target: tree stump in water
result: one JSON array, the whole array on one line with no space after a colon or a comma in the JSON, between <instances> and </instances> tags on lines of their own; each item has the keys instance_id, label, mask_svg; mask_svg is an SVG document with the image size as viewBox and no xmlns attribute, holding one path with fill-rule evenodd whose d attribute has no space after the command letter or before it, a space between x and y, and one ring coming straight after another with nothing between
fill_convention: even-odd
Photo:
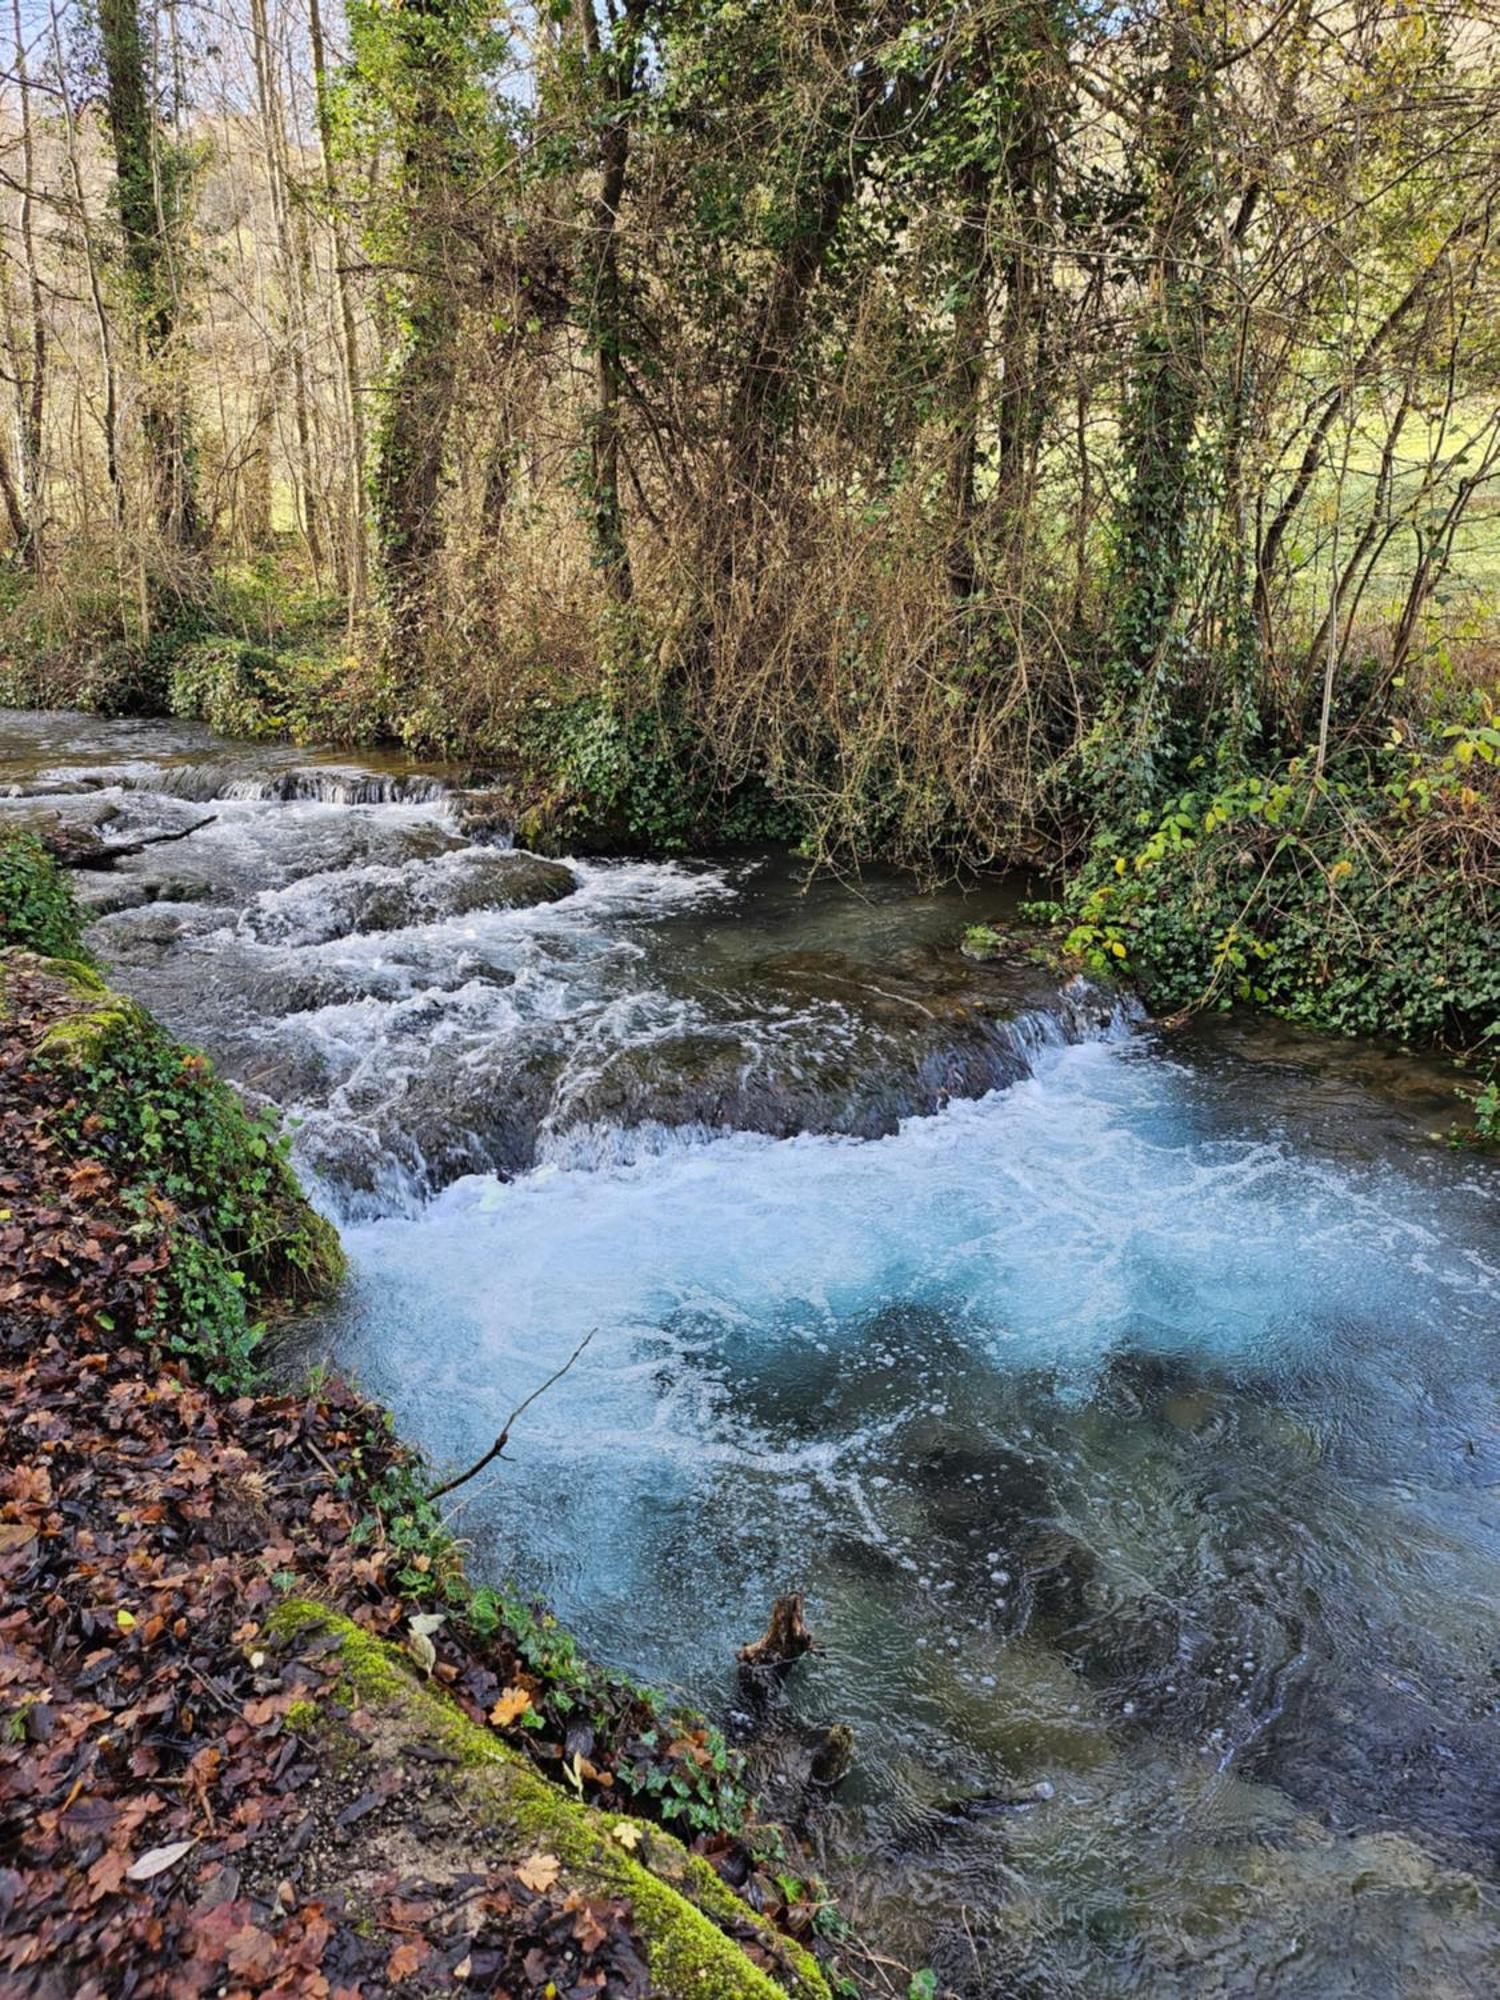
<instances>
[{"instance_id":1,"label":"tree stump in water","mask_svg":"<svg viewBox=\"0 0 1500 2000\"><path fill-rule=\"evenodd\" d=\"M804 1617L804 1600L799 1592L775 1599L766 1631L760 1639L740 1647L737 1657L742 1666L758 1669L769 1669L781 1675L799 1658L815 1649L815 1643Z\"/></svg>"}]
</instances>

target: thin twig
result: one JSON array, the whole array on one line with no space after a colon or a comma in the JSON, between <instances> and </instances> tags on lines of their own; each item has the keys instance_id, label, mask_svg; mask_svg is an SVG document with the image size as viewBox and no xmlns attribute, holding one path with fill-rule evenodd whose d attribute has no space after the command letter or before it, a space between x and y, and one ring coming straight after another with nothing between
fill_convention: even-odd
<instances>
[{"instance_id":1,"label":"thin twig","mask_svg":"<svg viewBox=\"0 0 1500 2000\"><path fill-rule=\"evenodd\" d=\"M482 1457L465 1471L432 1490L426 1497L430 1502L439 1499L470 1480L503 1453L512 1428L527 1409L570 1370L592 1340L597 1329L591 1329L564 1363L517 1407L507 1419L495 1441Z\"/></svg>"}]
</instances>

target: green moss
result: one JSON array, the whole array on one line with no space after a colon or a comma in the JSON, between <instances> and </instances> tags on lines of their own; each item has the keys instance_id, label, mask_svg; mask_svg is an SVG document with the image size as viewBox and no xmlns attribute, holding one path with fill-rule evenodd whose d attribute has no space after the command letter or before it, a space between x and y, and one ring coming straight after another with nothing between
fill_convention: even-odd
<instances>
[{"instance_id":1,"label":"green moss","mask_svg":"<svg viewBox=\"0 0 1500 2000\"><path fill-rule=\"evenodd\" d=\"M109 990L104 979L92 962L86 958L74 957L48 957L38 960L38 970L46 976L60 980L81 997L90 999L106 997Z\"/></svg>"},{"instance_id":2,"label":"green moss","mask_svg":"<svg viewBox=\"0 0 1500 2000\"><path fill-rule=\"evenodd\" d=\"M279 1606L268 1621L268 1637L286 1645L315 1628L337 1636L341 1670L338 1696L381 1711L399 1728L418 1736L457 1759L451 1780L479 1823L513 1842L517 1860L541 1849L553 1854L592 1891L628 1897L656 1990L667 2000L709 1995L720 2000L828 2000L828 1986L811 1956L767 1926L720 1881L709 1866L661 1829L630 1819L641 1835L633 1853L613 1835L626 1816L597 1811L551 1785L496 1735L469 1720L438 1689L422 1682L398 1649L311 1599L294 1599ZM725 1930L760 1932L761 1945L784 1971L780 1984L750 1960Z\"/></svg>"},{"instance_id":3,"label":"green moss","mask_svg":"<svg viewBox=\"0 0 1500 2000\"><path fill-rule=\"evenodd\" d=\"M85 1072L98 1062L105 1051L117 1036L133 1033L146 1033L149 1023L144 1013L133 1001L111 994L101 1005L67 1017L51 1026L42 1037L39 1047L42 1054L62 1061Z\"/></svg>"}]
</instances>

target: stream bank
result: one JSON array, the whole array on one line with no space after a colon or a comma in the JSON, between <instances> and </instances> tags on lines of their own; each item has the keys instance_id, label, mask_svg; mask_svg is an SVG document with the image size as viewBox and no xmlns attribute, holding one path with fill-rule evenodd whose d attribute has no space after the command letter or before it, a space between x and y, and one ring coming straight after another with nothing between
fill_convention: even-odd
<instances>
[{"instance_id":1,"label":"stream bank","mask_svg":"<svg viewBox=\"0 0 1500 2000\"><path fill-rule=\"evenodd\" d=\"M81 964L0 952L0 1239L7 1275L0 1301L0 1576L5 1727L0 1745L0 1960L9 1993L83 2000L125 1990L141 1995L498 1992L827 1999L813 1961L659 1823L689 1798L722 1830L697 1845L740 1885L757 1882L775 1834L717 1818L733 1796L698 1775L732 1765L702 1726L587 1668L540 1613L511 1620L465 1585L457 1550L421 1503L422 1474L378 1408L336 1386L292 1397L254 1384L243 1312L216 1319L212 1255L259 1314L334 1281L340 1268L327 1226L301 1204L273 1151L266 1185L237 1185L236 1238L184 1183L258 1154L262 1139L196 1057L170 1052L196 1116L146 1084L130 1129L112 1097L125 1050L156 1049L160 1031ZM536 1768L567 1753L558 1733L612 1809L591 1808ZM529 1745L530 1757L484 1721L497 1701ZM628 1816L657 1788L656 1823Z\"/></svg>"}]
</instances>

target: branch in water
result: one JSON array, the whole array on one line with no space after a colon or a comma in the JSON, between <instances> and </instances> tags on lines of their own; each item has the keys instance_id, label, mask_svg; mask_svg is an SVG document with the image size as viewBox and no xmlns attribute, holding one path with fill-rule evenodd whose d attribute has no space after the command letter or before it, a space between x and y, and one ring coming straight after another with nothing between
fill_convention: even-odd
<instances>
[{"instance_id":1,"label":"branch in water","mask_svg":"<svg viewBox=\"0 0 1500 2000\"><path fill-rule=\"evenodd\" d=\"M513 1427L526 1410L569 1371L592 1340L597 1329L591 1329L563 1364L510 1414L493 1444L480 1459L465 1471L432 1490L426 1497L429 1501L436 1501L472 1479L487 1466L502 1455Z\"/></svg>"},{"instance_id":2,"label":"branch in water","mask_svg":"<svg viewBox=\"0 0 1500 2000\"><path fill-rule=\"evenodd\" d=\"M116 860L141 853L152 846L180 841L216 822L218 815L209 815L183 829L144 836L134 841L106 843L96 837L98 844L77 842L71 829L61 828L51 844L44 835L43 842L62 866L83 870L103 870L111 868Z\"/></svg>"}]
</instances>

